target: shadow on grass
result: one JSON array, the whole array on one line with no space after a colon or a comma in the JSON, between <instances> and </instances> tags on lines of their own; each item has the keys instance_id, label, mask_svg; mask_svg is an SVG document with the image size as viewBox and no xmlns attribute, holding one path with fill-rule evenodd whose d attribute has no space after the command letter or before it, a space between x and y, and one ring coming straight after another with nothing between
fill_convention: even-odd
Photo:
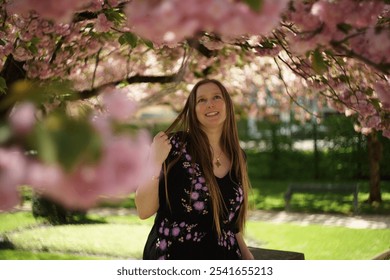
<instances>
[{"instance_id":1,"label":"shadow on grass","mask_svg":"<svg viewBox=\"0 0 390 280\"><path fill-rule=\"evenodd\" d=\"M103 218L93 218L87 215L83 215L81 216L77 216L73 218L73 220L66 224L77 225L86 224L90 225L95 224L105 224L109 223L102 217Z\"/></svg>"},{"instance_id":2,"label":"shadow on grass","mask_svg":"<svg viewBox=\"0 0 390 280\"><path fill-rule=\"evenodd\" d=\"M290 207L290 212L311 213L321 213L334 214L353 215L353 196L333 193L315 194L297 193L292 196ZM252 190L249 198L250 206L254 209L273 211L281 211L285 210L285 205L284 196L290 182L288 181L262 180L256 179L252 181ZM369 193L368 182L359 182L359 193L358 214L367 215L390 215L390 182L382 182L381 186L383 203L378 204L368 204L364 202L368 197Z\"/></svg>"},{"instance_id":3,"label":"shadow on grass","mask_svg":"<svg viewBox=\"0 0 390 280\"><path fill-rule=\"evenodd\" d=\"M0 236L0 250L13 249L15 249L15 247L13 243L7 238L9 237L4 236Z\"/></svg>"}]
</instances>

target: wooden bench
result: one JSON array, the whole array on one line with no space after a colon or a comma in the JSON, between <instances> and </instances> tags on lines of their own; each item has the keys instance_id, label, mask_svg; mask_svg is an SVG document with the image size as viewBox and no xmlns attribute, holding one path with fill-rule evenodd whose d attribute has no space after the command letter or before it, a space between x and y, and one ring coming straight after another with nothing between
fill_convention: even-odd
<instances>
[{"instance_id":1,"label":"wooden bench","mask_svg":"<svg viewBox=\"0 0 390 280\"><path fill-rule=\"evenodd\" d=\"M326 193L349 194L353 194L353 210L354 214L358 214L358 192L359 188L357 183L293 183L289 185L284 197L285 199L285 208L287 211L290 210L290 203L293 193Z\"/></svg>"},{"instance_id":2,"label":"wooden bench","mask_svg":"<svg viewBox=\"0 0 390 280\"><path fill-rule=\"evenodd\" d=\"M288 251L275 250L271 249L267 249L252 247L248 247L251 252L253 255L255 260L304 260L305 258L303 253Z\"/></svg>"}]
</instances>

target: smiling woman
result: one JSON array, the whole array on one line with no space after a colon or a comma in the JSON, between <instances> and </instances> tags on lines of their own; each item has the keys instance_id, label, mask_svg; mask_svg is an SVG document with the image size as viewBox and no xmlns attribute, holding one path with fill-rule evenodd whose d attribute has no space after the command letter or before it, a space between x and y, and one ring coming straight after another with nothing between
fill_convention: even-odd
<instances>
[{"instance_id":1,"label":"smiling woman","mask_svg":"<svg viewBox=\"0 0 390 280\"><path fill-rule=\"evenodd\" d=\"M196 116L200 124L202 129L211 133L215 130L221 130L226 119L226 106L224 98L222 93L219 87L214 83L206 83L198 87L195 110L196 112Z\"/></svg>"},{"instance_id":2,"label":"smiling woman","mask_svg":"<svg viewBox=\"0 0 390 280\"><path fill-rule=\"evenodd\" d=\"M156 135L152 144L149 160L154 168L151 173L149 182L138 187L135 199L138 213L141 218L147 218L157 213L144 250L143 259L254 259L245 243L242 234L246 218L249 183L244 152L240 149L232 101L226 89L218 80L202 80L194 86L182 111L167 130Z\"/></svg>"}]
</instances>

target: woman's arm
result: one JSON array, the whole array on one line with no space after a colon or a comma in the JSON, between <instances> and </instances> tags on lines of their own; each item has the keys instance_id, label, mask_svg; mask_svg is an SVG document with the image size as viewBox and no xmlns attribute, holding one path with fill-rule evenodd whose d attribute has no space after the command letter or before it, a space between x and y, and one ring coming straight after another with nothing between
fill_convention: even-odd
<instances>
[{"instance_id":1,"label":"woman's arm","mask_svg":"<svg viewBox=\"0 0 390 280\"><path fill-rule=\"evenodd\" d=\"M245 242L241 232L235 234L240 250L242 255L242 259L245 260L253 260L254 258L252 254L248 248Z\"/></svg>"},{"instance_id":2,"label":"woman's arm","mask_svg":"<svg viewBox=\"0 0 390 280\"><path fill-rule=\"evenodd\" d=\"M159 206L159 202L158 189L159 180L151 177L148 181L138 187L136 191L135 200L136 207L138 215L141 219L146 219L150 217L157 212Z\"/></svg>"},{"instance_id":3,"label":"woman's arm","mask_svg":"<svg viewBox=\"0 0 390 280\"><path fill-rule=\"evenodd\" d=\"M158 197L159 189L158 187L159 183L159 175L161 171L161 167L163 163L167 157L171 148L170 140L167 135L163 132L159 132L154 138L151 147L151 151L149 157L149 165L145 168L149 168L147 177L144 183L137 188L135 196L135 202L138 214L141 219L146 219L148 218L157 212L159 205L159 195Z\"/></svg>"}]
</instances>

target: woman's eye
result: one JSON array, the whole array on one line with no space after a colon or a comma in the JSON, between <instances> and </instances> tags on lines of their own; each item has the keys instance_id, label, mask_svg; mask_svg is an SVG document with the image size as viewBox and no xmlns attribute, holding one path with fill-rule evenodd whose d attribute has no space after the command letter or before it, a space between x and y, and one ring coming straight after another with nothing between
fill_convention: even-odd
<instances>
[{"instance_id":1,"label":"woman's eye","mask_svg":"<svg viewBox=\"0 0 390 280\"><path fill-rule=\"evenodd\" d=\"M205 99L202 98L198 100L198 103L202 103L205 102Z\"/></svg>"},{"instance_id":2,"label":"woman's eye","mask_svg":"<svg viewBox=\"0 0 390 280\"><path fill-rule=\"evenodd\" d=\"M222 99L222 96L218 95L214 96L214 99Z\"/></svg>"}]
</instances>

